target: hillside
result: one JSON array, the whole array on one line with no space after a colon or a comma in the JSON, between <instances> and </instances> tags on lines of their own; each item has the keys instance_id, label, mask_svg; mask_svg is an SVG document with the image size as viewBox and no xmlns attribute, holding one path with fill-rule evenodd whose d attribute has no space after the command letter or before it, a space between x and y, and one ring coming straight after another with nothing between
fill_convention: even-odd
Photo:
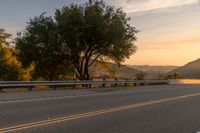
<instances>
[{"instance_id":1,"label":"hillside","mask_svg":"<svg viewBox=\"0 0 200 133\"><path fill-rule=\"evenodd\" d=\"M125 65L117 66L119 65L111 63L108 63L104 64L99 64L93 68L94 69L90 71L92 71L94 76L92 77L97 78L103 78L101 77L110 78L123 78L134 79L136 74L140 72L140 71L137 70L133 68L129 67Z\"/></svg>"},{"instance_id":2,"label":"hillside","mask_svg":"<svg viewBox=\"0 0 200 133\"><path fill-rule=\"evenodd\" d=\"M140 71L142 71L148 74L154 74L152 75L160 74L164 74L169 72L179 67L175 66L156 66L142 65L130 65L128 66L136 69Z\"/></svg>"},{"instance_id":3,"label":"hillside","mask_svg":"<svg viewBox=\"0 0 200 133\"><path fill-rule=\"evenodd\" d=\"M192 78L190 79L200 78L200 59L197 59L197 60L190 62L187 64L174 70L170 72L169 73L169 74L173 74L175 73L179 74L184 78Z\"/></svg>"}]
</instances>

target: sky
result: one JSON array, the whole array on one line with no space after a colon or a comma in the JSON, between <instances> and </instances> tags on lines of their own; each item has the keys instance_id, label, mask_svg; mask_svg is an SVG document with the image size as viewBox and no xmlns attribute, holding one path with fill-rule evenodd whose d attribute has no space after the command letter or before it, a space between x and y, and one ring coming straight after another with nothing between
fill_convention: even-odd
<instances>
[{"instance_id":1,"label":"sky","mask_svg":"<svg viewBox=\"0 0 200 133\"><path fill-rule=\"evenodd\" d=\"M125 62L125 64L138 65L174 65L181 66L189 62L200 58L200 0L104 0L108 4L117 7L121 7L127 14L131 19L130 24L136 27L140 32L136 35L138 39L134 44L138 47L138 51L128 59ZM44 12L48 15L53 15L56 9L72 3L76 3L78 4L83 3L87 0L0 0L0 28L4 28L7 32L12 34L14 39L17 32L23 31L26 25L26 23L29 19L39 15Z\"/></svg>"}]
</instances>

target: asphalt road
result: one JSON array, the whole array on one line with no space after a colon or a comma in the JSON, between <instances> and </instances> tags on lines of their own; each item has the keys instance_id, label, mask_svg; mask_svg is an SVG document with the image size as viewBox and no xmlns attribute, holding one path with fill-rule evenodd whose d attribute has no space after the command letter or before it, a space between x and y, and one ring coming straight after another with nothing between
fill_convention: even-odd
<instances>
[{"instance_id":1,"label":"asphalt road","mask_svg":"<svg viewBox=\"0 0 200 133\"><path fill-rule=\"evenodd\" d=\"M102 89L68 90L44 91L23 92L17 93L0 93L0 133L8 132L19 133L197 133L200 129L200 85L169 85L167 86L149 86L130 88Z\"/></svg>"}]
</instances>

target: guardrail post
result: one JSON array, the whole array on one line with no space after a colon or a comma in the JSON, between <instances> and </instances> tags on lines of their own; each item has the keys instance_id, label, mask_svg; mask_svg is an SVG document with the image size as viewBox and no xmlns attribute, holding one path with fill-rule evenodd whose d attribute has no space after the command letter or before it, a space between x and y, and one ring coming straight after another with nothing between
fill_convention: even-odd
<instances>
[{"instance_id":1,"label":"guardrail post","mask_svg":"<svg viewBox=\"0 0 200 133\"><path fill-rule=\"evenodd\" d=\"M53 90L56 90L56 85L54 85L53 88Z\"/></svg>"},{"instance_id":2,"label":"guardrail post","mask_svg":"<svg viewBox=\"0 0 200 133\"><path fill-rule=\"evenodd\" d=\"M126 81L125 86L126 88L128 85L128 83ZM127 79L124 80L127 81L129 80Z\"/></svg>"},{"instance_id":3,"label":"guardrail post","mask_svg":"<svg viewBox=\"0 0 200 133\"><path fill-rule=\"evenodd\" d=\"M92 84L88 84L88 87L91 88L92 88Z\"/></svg>"},{"instance_id":4,"label":"guardrail post","mask_svg":"<svg viewBox=\"0 0 200 133\"><path fill-rule=\"evenodd\" d=\"M32 91L32 87L33 88L31 85L28 89L28 91Z\"/></svg>"},{"instance_id":5,"label":"guardrail post","mask_svg":"<svg viewBox=\"0 0 200 133\"><path fill-rule=\"evenodd\" d=\"M102 85L102 87L105 87L106 86L104 82ZM105 78L103 78L103 81L105 81Z\"/></svg>"},{"instance_id":6,"label":"guardrail post","mask_svg":"<svg viewBox=\"0 0 200 133\"><path fill-rule=\"evenodd\" d=\"M72 89L75 89L76 87L76 85L74 83L72 86Z\"/></svg>"},{"instance_id":7,"label":"guardrail post","mask_svg":"<svg viewBox=\"0 0 200 133\"><path fill-rule=\"evenodd\" d=\"M0 88L0 92L3 93L3 88Z\"/></svg>"},{"instance_id":8,"label":"guardrail post","mask_svg":"<svg viewBox=\"0 0 200 133\"><path fill-rule=\"evenodd\" d=\"M115 83L114 86L117 87L117 83ZM117 81L117 78L115 78L115 81Z\"/></svg>"}]
</instances>

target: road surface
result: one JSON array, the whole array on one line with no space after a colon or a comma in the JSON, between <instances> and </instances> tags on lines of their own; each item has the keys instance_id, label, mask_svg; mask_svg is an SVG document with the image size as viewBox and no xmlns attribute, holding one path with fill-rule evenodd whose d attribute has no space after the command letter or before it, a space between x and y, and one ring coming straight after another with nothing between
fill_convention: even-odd
<instances>
[{"instance_id":1,"label":"road surface","mask_svg":"<svg viewBox=\"0 0 200 133\"><path fill-rule=\"evenodd\" d=\"M94 89L76 90L37 91L14 93L0 93L0 133L10 132L17 133L197 133L200 129L200 85L167 85L165 86L147 86L131 88Z\"/></svg>"}]
</instances>

